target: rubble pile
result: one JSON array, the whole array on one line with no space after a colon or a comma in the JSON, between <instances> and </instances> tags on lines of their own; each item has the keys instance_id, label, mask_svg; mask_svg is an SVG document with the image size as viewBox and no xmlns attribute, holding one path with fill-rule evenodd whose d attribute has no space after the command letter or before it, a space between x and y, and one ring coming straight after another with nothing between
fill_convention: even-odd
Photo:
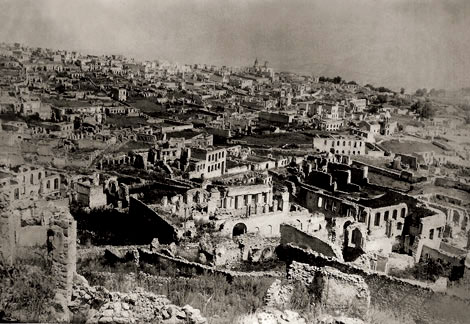
<instances>
[{"instance_id":1,"label":"rubble pile","mask_svg":"<svg viewBox=\"0 0 470 324\"><path fill-rule=\"evenodd\" d=\"M208 321L203 317L198 309L195 309L188 305L181 307L172 304L165 296L147 292L140 288L128 293L116 292L111 292L103 287L90 287L83 277L77 275L75 279L72 301L69 307L70 311L74 314L74 318L90 324L107 323L170 323L174 324L181 323L204 324Z\"/></svg>"},{"instance_id":2,"label":"rubble pile","mask_svg":"<svg viewBox=\"0 0 470 324\"><path fill-rule=\"evenodd\" d=\"M285 324L290 323L301 324L305 324L308 322L303 317L296 312L291 310L286 310L282 311L278 309L270 307L266 307L257 311L255 314L246 316L240 319L238 323L241 324L261 324L265 323L274 324Z\"/></svg>"}]
</instances>

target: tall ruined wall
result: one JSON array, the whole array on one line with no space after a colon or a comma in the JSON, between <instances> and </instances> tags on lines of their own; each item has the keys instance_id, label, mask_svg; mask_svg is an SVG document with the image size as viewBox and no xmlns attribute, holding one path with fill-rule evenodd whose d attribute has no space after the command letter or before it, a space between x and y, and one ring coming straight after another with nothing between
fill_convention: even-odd
<instances>
[{"instance_id":1,"label":"tall ruined wall","mask_svg":"<svg viewBox=\"0 0 470 324\"><path fill-rule=\"evenodd\" d=\"M294 261L305 263L319 267L330 267L335 268L347 274L354 274L362 277L367 284L369 288L371 296L371 304L377 308L383 309L387 309L398 315L407 314L426 323L466 323L470 317L470 302L456 297L433 291L429 285L409 281L392 277L379 272L365 270L347 263L312 252L303 249L289 244L280 252L280 257L290 264Z\"/></svg>"},{"instance_id":2,"label":"tall ruined wall","mask_svg":"<svg viewBox=\"0 0 470 324\"><path fill-rule=\"evenodd\" d=\"M14 264L17 259L21 258L27 261L31 256L31 247L35 247L34 251L46 257L48 261L48 268L51 272L51 279L56 286L57 292L67 300L71 298L73 276L76 272L76 222L70 214L67 206L61 206L52 201L39 200L35 201L20 201L16 203L4 206L0 214L0 250L2 257L1 262L6 262L10 265Z\"/></svg>"},{"instance_id":3,"label":"tall ruined wall","mask_svg":"<svg viewBox=\"0 0 470 324\"><path fill-rule=\"evenodd\" d=\"M62 217L51 220L47 230L47 241L46 246L49 260L51 261L51 266L52 278L55 282L57 290L69 301L71 300L73 277L76 272L76 223L71 216L69 217Z\"/></svg>"},{"instance_id":4,"label":"tall ruined wall","mask_svg":"<svg viewBox=\"0 0 470 324\"><path fill-rule=\"evenodd\" d=\"M281 234L281 244L284 245L291 243L303 248L310 249L328 257L333 257L343 261L341 250L336 246L332 244L317 237L308 234L298 229L291 225L285 224L281 224L280 228Z\"/></svg>"},{"instance_id":5,"label":"tall ruined wall","mask_svg":"<svg viewBox=\"0 0 470 324\"><path fill-rule=\"evenodd\" d=\"M14 218L13 215L8 208L1 207L0 216L0 262L5 262L11 265L15 259L16 253L16 230L19 226L19 220Z\"/></svg>"},{"instance_id":6,"label":"tall ruined wall","mask_svg":"<svg viewBox=\"0 0 470 324\"><path fill-rule=\"evenodd\" d=\"M168 244L177 241L177 232L175 228L152 209L145 204L139 200L132 197L131 196L130 201L129 215L131 216L130 222L135 217L142 218L148 221L148 228L141 230L147 233L152 232L154 238L158 238L160 242L164 244Z\"/></svg>"}]
</instances>

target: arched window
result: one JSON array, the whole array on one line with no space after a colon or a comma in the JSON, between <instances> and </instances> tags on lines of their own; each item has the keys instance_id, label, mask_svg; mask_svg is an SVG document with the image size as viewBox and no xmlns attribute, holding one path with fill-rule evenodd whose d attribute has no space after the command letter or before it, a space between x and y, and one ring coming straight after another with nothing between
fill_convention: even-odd
<instances>
[{"instance_id":1,"label":"arched window","mask_svg":"<svg viewBox=\"0 0 470 324\"><path fill-rule=\"evenodd\" d=\"M395 209L394 211L393 209L392 217L395 221L397 218L398 211Z\"/></svg>"},{"instance_id":2,"label":"arched window","mask_svg":"<svg viewBox=\"0 0 470 324\"><path fill-rule=\"evenodd\" d=\"M402 208L401 211L401 217L404 218L405 218L406 214L406 208Z\"/></svg>"},{"instance_id":3,"label":"arched window","mask_svg":"<svg viewBox=\"0 0 470 324\"><path fill-rule=\"evenodd\" d=\"M243 223L237 223L234 227L232 233L232 235L233 237L245 234L247 232L247 228L245 224Z\"/></svg>"}]
</instances>

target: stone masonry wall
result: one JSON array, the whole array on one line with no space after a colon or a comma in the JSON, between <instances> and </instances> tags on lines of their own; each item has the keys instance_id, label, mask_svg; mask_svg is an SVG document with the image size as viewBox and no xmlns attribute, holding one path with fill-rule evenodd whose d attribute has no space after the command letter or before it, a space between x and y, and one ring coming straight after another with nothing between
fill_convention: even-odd
<instances>
[{"instance_id":1,"label":"stone masonry wall","mask_svg":"<svg viewBox=\"0 0 470 324\"><path fill-rule=\"evenodd\" d=\"M280 257L284 259L289 264L295 261L305 263L319 267L330 267L335 268L347 274L352 274L361 276L369 287L371 298L371 304L376 307L382 309L388 309L398 315L407 314L425 323L466 323L470 315L469 301L443 293L433 291L432 286L421 283L395 278L379 272L365 270L350 264L314 252L310 252L301 248L288 244L283 249L280 253Z\"/></svg>"},{"instance_id":2,"label":"stone masonry wall","mask_svg":"<svg viewBox=\"0 0 470 324\"><path fill-rule=\"evenodd\" d=\"M334 268L328 267L318 267L293 261L290 266L288 272L289 279L302 282L307 286L314 295L316 302L320 304L325 312L331 314L351 317L366 320L368 314L370 303L370 294L369 289L363 278L357 275L346 274Z\"/></svg>"},{"instance_id":3,"label":"stone masonry wall","mask_svg":"<svg viewBox=\"0 0 470 324\"><path fill-rule=\"evenodd\" d=\"M153 225L152 228L142 229L147 232L152 232L153 236L159 239L159 241L165 244L169 244L177 241L177 232L175 228L152 209L142 202L136 198L130 197L130 202L129 215L132 217L137 217L143 219L148 220L148 223Z\"/></svg>"},{"instance_id":4,"label":"stone masonry wall","mask_svg":"<svg viewBox=\"0 0 470 324\"><path fill-rule=\"evenodd\" d=\"M445 187L449 188L453 188L463 190L469 192L470 192L470 185L468 184L462 183L458 181L453 180L448 178L435 178L434 184L437 186Z\"/></svg>"},{"instance_id":5,"label":"stone masonry wall","mask_svg":"<svg viewBox=\"0 0 470 324\"><path fill-rule=\"evenodd\" d=\"M16 253L16 248L15 229L19 227L19 221L15 222L12 212L11 214L8 209L2 207L2 211L0 213L0 262L4 262L7 264L11 265L15 259Z\"/></svg>"},{"instance_id":6,"label":"stone masonry wall","mask_svg":"<svg viewBox=\"0 0 470 324\"><path fill-rule=\"evenodd\" d=\"M188 270L195 271L198 273L202 273L206 272L214 274L220 274L226 276L227 278L242 277L280 277L284 275L282 273L274 272L248 272L235 271L220 269L199 263L186 260L182 258L170 256L156 251L151 251L147 249L140 248L138 249L139 257L139 261L145 263L152 264L164 262L169 262L177 266L181 270Z\"/></svg>"},{"instance_id":7,"label":"stone masonry wall","mask_svg":"<svg viewBox=\"0 0 470 324\"><path fill-rule=\"evenodd\" d=\"M51 263L52 278L55 282L58 291L70 302L72 291L73 277L76 272L76 223L70 215L70 218L58 218L52 220L48 228L47 246L48 256Z\"/></svg>"},{"instance_id":8,"label":"stone masonry wall","mask_svg":"<svg viewBox=\"0 0 470 324\"><path fill-rule=\"evenodd\" d=\"M76 222L70 214L67 206L61 206L51 201L40 200L36 201L20 201L14 204L4 205L0 214L0 262L5 262L10 265L14 264L16 259L29 256L30 245L25 243L33 239L35 248L39 249L40 253L47 257L49 270L51 271L51 279L55 284L57 288L56 292L66 300L70 300L72 289L73 276L76 272Z\"/></svg>"},{"instance_id":9,"label":"stone masonry wall","mask_svg":"<svg viewBox=\"0 0 470 324\"><path fill-rule=\"evenodd\" d=\"M291 225L285 224L281 224L281 244L285 245L286 244L291 243L304 248L310 249L323 255L336 258L342 260L342 255L341 251L338 247L333 245L328 242L321 239L308 234L298 229Z\"/></svg>"}]
</instances>

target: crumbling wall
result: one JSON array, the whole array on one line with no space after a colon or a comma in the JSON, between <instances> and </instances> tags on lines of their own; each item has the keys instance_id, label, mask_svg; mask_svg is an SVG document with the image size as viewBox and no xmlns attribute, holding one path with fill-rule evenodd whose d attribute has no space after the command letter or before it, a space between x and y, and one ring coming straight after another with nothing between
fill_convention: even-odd
<instances>
[{"instance_id":1,"label":"crumbling wall","mask_svg":"<svg viewBox=\"0 0 470 324\"><path fill-rule=\"evenodd\" d=\"M448 319L454 319L454 323L465 323L470 317L470 301L461 299L457 297L434 291L434 287L428 284L392 277L380 272L365 270L356 266L338 260L333 258L324 256L318 253L309 251L289 244L283 250L279 252L281 258L285 260L289 264L295 261L305 263L319 267L331 267L347 274L353 274L362 277L369 288L370 292L372 305L381 309L387 309L398 315L407 314L426 323L453 323Z\"/></svg>"},{"instance_id":2,"label":"crumbling wall","mask_svg":"<svg viewBox=\"0 0 470 324\"><path fill-rule=\"evenodd\" d=\"M15 259L16 253L16 230L19 226L19 219L15 219L10 211L2 206L2 210L0 212L0 262L4 262L11 265Z\"/></svg>"},{"instance_id":3,"label":"crumbling wall","mask_svg":"<svg viewBox=\"0 0 470 324\"><path fill-rule=\"evenodd\" d=\"M346 274L336 269L329 267L318 267L294 261L289 267L288 272L289 279L299 281L305 284L313 295L317 303L321 305L323 311L330 314L345 316L366 320L368 313L371 299L369 289L363 278L357 275Z\"/></svg>"},{"instance_id":4,"label":"crumbling wall","mask_svg":"<svg viewBox=\"0 0 470 324\"><path fill-rule=\"evenodd\" d=\"M54 204L54 202L38 200L39 201L21 201L4 207L0 215L0 249L2 256L1 262L14 263L17 258L28 257L31 246L35 246L48 260L48 267L51 272L51 279L56 287L56 295L59 294L64 299L70 302L73 276L76 272L76 223L66 207Z\"/></svg>"},{"instance_id":5,"label":"crumbling wall","mask_svg":"<svg viewBox=\"0 0 470 324\"><path fill-rule=\"evenodd\" d=\"M69 301L71 300L73 277L76 272L76 223L70 215L67 217L56 218L51 221L48 227L47 234L47 247L48 257L51 262L52 279L55 280L58 292L62 294Z\"/></svg>"},{"instance_id":6,"label":"crumbling wall","mask_svg":"<svg viewBox=\"0 0 470 324\"><path fill-rule=\"evenodd\" d=\"M171 263L178 266L178 269L183 272L186 271L194 271L197 273L207 273L220 274L226 276L227 278L242 277L281 277L283 274L276 272L250 272L236 271L220 269L210 266L195 262L192 262L182 258L173 256L167 255L163 253L146 249L138 248L139 258L139 262L150 264L170 262Z\"/></svg>"},{"instance_id":7,"label":"crumbling wall","mask_svg":"<svg viewBox=\"0 0 470 324\"><path fill-rule=\"evenodd\" d=\"M174 226L169 223L144 203L134 197L130 197L130 202L129 215L132 217L130 218L137 217L146 219L152 228L145 229L148 231L152 231L154 235L161 243L166 244L172 243L177 241L177 231Z\"/></svg>"},{"instance_id":8,"label":"crumbling wall","mask_svg":"<svg viewBox=\"0 0 470 324\"><path fill-rule=\"evenodd\" d=\"M401 180L412 181L412 175L411 173L411 177L409 172L399 172L379 167L361 162L357 161L354 161L353 164L358 166L360 167L364 167L364 166L368 167L369 172L371 172L386 176L396 180Z\"/></svg>"},{"instance_id":9,"label":"crumbling wall","mask_svg":"<svg viewBox=\"0 0 470 324\"><path fill-rule=\"evenodd\" d=\"M308 234L298 229L291 225L285 224L281 224L280 228L281 234L281 244L285 245L286 244L291 243L303 248L310 249L323 255L336 258L343 261L342 254L340 248L326 241L314 236Z\"/></svg>"}]
</instances>

